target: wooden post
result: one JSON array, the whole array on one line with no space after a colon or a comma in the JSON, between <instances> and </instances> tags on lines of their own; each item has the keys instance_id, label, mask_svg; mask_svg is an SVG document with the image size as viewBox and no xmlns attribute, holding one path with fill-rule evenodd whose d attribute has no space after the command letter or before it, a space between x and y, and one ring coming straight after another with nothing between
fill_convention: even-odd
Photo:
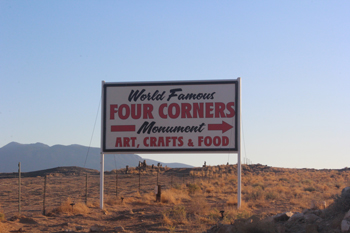
<instances>
[{"instance_id":1,"label":"wooden post","mask_svg":"<svg viewBox=\"0 0 350 233\"><path fill-rule=\"evenodd\" d=\"M44 185L43 200L43 215L46 215L46 208L45 210L46 204L46 190L47 180L47 176L45 175L44 181Z\"/></svg>"},{"instance_id":2,"label":"wooden post","mask_svg":"<svg viewBox=\"0 0 350 233\"><path fill-rule=\"evenodd\" d=\"M18 211L20 216L21 214L21 164L19 161L18 166L18 176L19 174L18 179L19 177L18 182L18 186L19 184L18 189L19 189L18 192Z\"/></svg>"},{"instance_id":3,"label":"wooden post","mask_svg":"<svg viewBox=\"0 0 350 233\"><path fill-rule=\"evenodd\" d=\"M158 187L158 191L156 195L156 202L161 202L161 185L156 186Z\"/></svg>"},{"instance_id":4,"label":"wooden post","mask_svg":"<svg viewBox=\"0 0 350 233\"><path fill-rule=\"evenodd\" d=\"M87 206L88 194L88 174L86 174L86 180L85 184L86 182L85 189L85 203Z\"/></svg>"},{"instance_id":5,"label":"wooden post","mask_svg":"<svg viewBox=\"0 0 350 233\"><path fill-rule=\"evenodd\" d=\"M141 173L141 168L139 166L139 194L140 192L140 187Z\"/></svg>"},{"instance_id":6,"label":"wooden post","mask_svg":"<svg viewBox=\"0 0 350 233\"><path fill-rule=\"evenodd\" d=\"M159 173L159 169L158 167L157 174L157 186L159 183L158 184L159 179L158 181L159 177L158 179Z\"/></svg>"},{"instance_id":7,"label":"wooden post","mask_svg":"<svg viewBox=\"0 0 350 233\"><path fill-rule=\"evenodd\" d=\"M118 197L118 174L116 170L116 197Z\"/></svg>"}]
</instances>

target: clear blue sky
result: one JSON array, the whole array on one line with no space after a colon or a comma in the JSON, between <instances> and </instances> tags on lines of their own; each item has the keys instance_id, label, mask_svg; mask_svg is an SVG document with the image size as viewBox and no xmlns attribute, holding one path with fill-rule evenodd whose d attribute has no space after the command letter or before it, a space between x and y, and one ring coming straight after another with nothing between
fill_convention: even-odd
<instances>
[{"instance_id":1,"label":"clear blue sky","mask_svg":"<svg viewBox=\"0 0 350 233\"><path fill-rule=\"evenodd\" d=\"M233 79L242 77L242 111L244 140L242 156L248 158L253 162L279 167L342 168L350 165L350 1L165 1L11 1L1 0L0 8L0 147L14 141L25 144L40 142L50 145L60 144L67 145L74 144L89 145L100 100L102 79L108 82ZM237 159L235 154L205 155L163 155L140 155L166 162L179 162L200 166L205 161L210 165L236 163ZM91 146L100 147L100 114L97 121Z\"/></svg>"}]
</instances>

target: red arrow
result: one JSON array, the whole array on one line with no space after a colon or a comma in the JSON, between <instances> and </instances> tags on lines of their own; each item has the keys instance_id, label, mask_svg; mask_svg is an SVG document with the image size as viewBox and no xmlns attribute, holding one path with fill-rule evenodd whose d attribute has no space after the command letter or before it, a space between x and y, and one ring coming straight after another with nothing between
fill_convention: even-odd
<instances>
[{"instance_id":1,"label":"red arrow","mask_svg":"<svg viewBox=\"0 0 350 233\"><path fill-rule=\"evenodd\" d=\"M229 124L223 121L222 120L222 124L208 124L208 130L222 130L222 133L224 133L234 127Z\"/></svg>"},{"instance_id":2,"label":"red arrow","mask_svg":"<svg viewBox=\"0 0 350 233\"><path fill-rule=\"evenodd\" d=\"M114 132L122 132L131 131L135 131L136 128L135 125L112 125L111 127L111 131Z\"/></svg>"}]
</instances>

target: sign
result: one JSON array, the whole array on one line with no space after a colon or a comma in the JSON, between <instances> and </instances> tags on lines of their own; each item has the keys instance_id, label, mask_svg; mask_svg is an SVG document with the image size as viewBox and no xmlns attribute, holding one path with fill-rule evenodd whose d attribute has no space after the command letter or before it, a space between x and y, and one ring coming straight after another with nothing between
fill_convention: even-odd
<instances>
[{"instance_id":1,"label":"sign","mask_svg":"<svg viewBox=\"0 0 350 233\"><path fill-rule=\"evenodd\" d=\"M102 83L102 90L103 105L102 114L102 153L132 153L183 152L187 153L210 152L238 152L238 115L239 95L238 80L213 80L211 81L156 82L130 83Z\"/></svg>"}]
</instances>

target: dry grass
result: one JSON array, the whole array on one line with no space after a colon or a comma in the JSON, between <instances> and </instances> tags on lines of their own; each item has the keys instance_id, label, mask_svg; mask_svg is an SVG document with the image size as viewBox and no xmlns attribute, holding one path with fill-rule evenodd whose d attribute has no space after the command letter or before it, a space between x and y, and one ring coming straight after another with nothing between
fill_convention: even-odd
<instances>
[{"instance_id":1,"label":"dry grass","mask_svg":"<svg viewBox=\"0 0 350 233\"><path fill-rule=\"evenodd\" d=\"M186 208L189 213L196 215L204 216L208 214L210 208L207 202L205 197L202 195L195 195L197 196L193 196L189 204L188 202L187 208Z\"/></svg>"},{"instance_id":2,"label":"dry grass","mask_svg":"<svg viewBox=\"0 0 350 233\"><path fill-rule=\"evenodd\" d=\"M227 206L232 207L236 207L237 205L237 195L235 194L231 195L230 196L227 200L226 203Z\"/></svg>"},{"instance_id":3,"label":"dry grass","mask_svg":"<svg viewBox=\"0 0 350 233\"><path fill-rule=\"evenodd\" d=\"M111 196L105 196L105 204L112 206L117 205L123 204L122 203L122 202L120 198L119 197ZM92 207L96 207L95 205L90 206ZM88 206L90 207L89 204ZM99 205L98 203L97 207L98 205Z\"/></svg>"},{"instance_id":4,"label":"dry grass","mask_svg":"<svg viewBox=\"0 0 350 233\"><path fill-rule=\"evenodd\" d=\"M188 183L185 189L192 198L191 202L187 204L185 209L188 214L197 216L190 220L196 221L200 224L213 224L220 220L220 209L225 211L223 222L227 223L231 223L240 218L247 218L254 214L259 214L265 216L285 211L289 211L300 212L304 209L323 209L332 204L335 196L343 188L350 185L349 179L350 177L350 172L338 172L331 170L295 169L269 168L267 172L256 170L250 171L249 166L244 166L242 177L243 184L242 191L242 206L240 210L236 210L237 202L237 185L235 172L232 166L217 166L215 167L207 167L202 171L191 171L190 175L194 177L208 177L205 181L194 183ZM273 227L267 224L263 225L251 224L246 230L250 232L255 232L258 228L265 229L265 232L272 232ZM170 215L165 215L164 220L164 224L174 225ZM336 199L336 205L345 205L342 201ZM215 205L210 204L210 200L215 200ZM184 203L168 202L176 205ZM184 186L180 188L184 191Z\"/></svg>"},{"instance_id":5,"label":"dry grass","mask_svg":"<svg viewBox=\"0 0 350 233\"><path fill-rule=\"evenodd\" d=\"M89 212L89 208L84 204L79 202L80 203L74 203L70 198L66 198L68 199L64 202L58 207L52 210L52 213L56 213L58 214L62 213L71 214L86 214Z\"/></svg>"},{"instance_id":6,"label":"dry grass","mask_svg":"<svg viewBox=\"0 0 350 233\"><path fill-rule=\"evenodd\" d=\"M166 190L162 192L161 198L161 202L164 203L174 204L177 205L182 203L184 199L185 200L189 200L190 198L187 193L183 192L182 190L176 189L171 188L171 189Z\"/></svg>"},{"instance_id":7,"label":"dry grass","mask_svg":"<svg viewBox=\"0 0 350 233\"><path fill-rule=\"evenodd\" d=\"M168 225L173 225L186 224L188 223L187 216L187 214L185 206L181 205L177 205L163 212L163 220L164 224L166 222L171 223Z\"/></svg>"},{"instance_id":8,"label":"dry grass","mask_svg":"<svg viewBox=\"0 0 350 233\"><path fill-rule=\"evenodd\" d=\"M0 222L5 220L5 215L0 208Z\"/></svg>"},{"instance_id":9,"label":"dry grass","mask_svg":"<svg viewBox=\"0 0 350 233\"><path fill-rule=\"evenodd\" d=\"M287 211L301 212L305 209L323 209L331 204L335 208L350 208L344 201L337 196L343 188L350 185L350 170L339 171L335 170L295 169L274 168L261 165L242 165L242 201L240 210L237 210L237 171L235 165L210 167L187 169L171 169L167 174L163 168L159 173L155 170L141 170L141 193L138 192L139 170L130 167L129 174L120 174L118 184L118 197L116 197L115 180L115 173L105 178L106 193L105 198L105 214L120 216L120 221L124 219L131 225L140 226L145 223L139 221L149 221L148 225L159 223L170 231L189 232L200 232L219 222L228 224L239 221L238 219L256 216L260 218ZM58 217L57 213L76 214L85 214L91 211L99 210L98 193L99 178L89 178L89 182L88 207L77 201L85 201L81 190L84 190L84 186L78 186L85 180L74 177L50 177L49 194L55 189L55 195L48 196L50 201L56 205L53 211ZM36 184L34 178L29 181L24 180L23 193L31 193L33 198L27 198L37 203L34 207L41 211L42 203L42 179ZM259 227L269 232L272 226L266 225L249 224L240 232L258 232ZM161 203L157 202L154 187L157 182L157 173L159 177L159 183L162 187ZM0 197L10 197L17 190L3 190L8 187L5 178L3 184ZM64 200L68 197L72 197L59 206L60 199ZM6 216L9 216L8 206L4 206ZM77 200L72 209L71 200ZM221 218L221 211L224 211L224 219ZM54 179L57 183L56 187L52 184ZM24 199L24 206L30 206ZM71 180L77 181L74 186ZM5 203L16 203L9 200ZM140 232L139 227L134 232ZM340 221L334 220L336 225ZM124 197L123 202L120 197ZM15 205L12 209L16 209Z\"/></svg>"},{"instance_id":10,"label":"dry grass","mask_svg":"<svg viewBox=\"0 0 350 233\"><path fill-rule=\"evenodd\" d=\"M5 232L4 230L3 232L3 227L4 229L2 221L6 220L5 219L5 215L6 214L2 213L1 207L0 210L0 233Z\"/></svg>"},{"instance_id":11,"label":"dry grass","mask_svg":"<svg viewBox=\"0 0 350 233\"><path fill-rule=\"evenodd\" d=\"M0 220L0 233L5 233L4 226L4 225Z\"/></svg>"},{"instance_id":12,"label":"dry grass","mask_svg":"<svg viewBox=\"0 0 350 233\"><path fill-rule=\"evenodd\" d=\"M87 203L87 207L91 208L95 208L100 206L100 203L97 201L92 201L94 202L89 202Z\"/></svg>"}]
</instances>

